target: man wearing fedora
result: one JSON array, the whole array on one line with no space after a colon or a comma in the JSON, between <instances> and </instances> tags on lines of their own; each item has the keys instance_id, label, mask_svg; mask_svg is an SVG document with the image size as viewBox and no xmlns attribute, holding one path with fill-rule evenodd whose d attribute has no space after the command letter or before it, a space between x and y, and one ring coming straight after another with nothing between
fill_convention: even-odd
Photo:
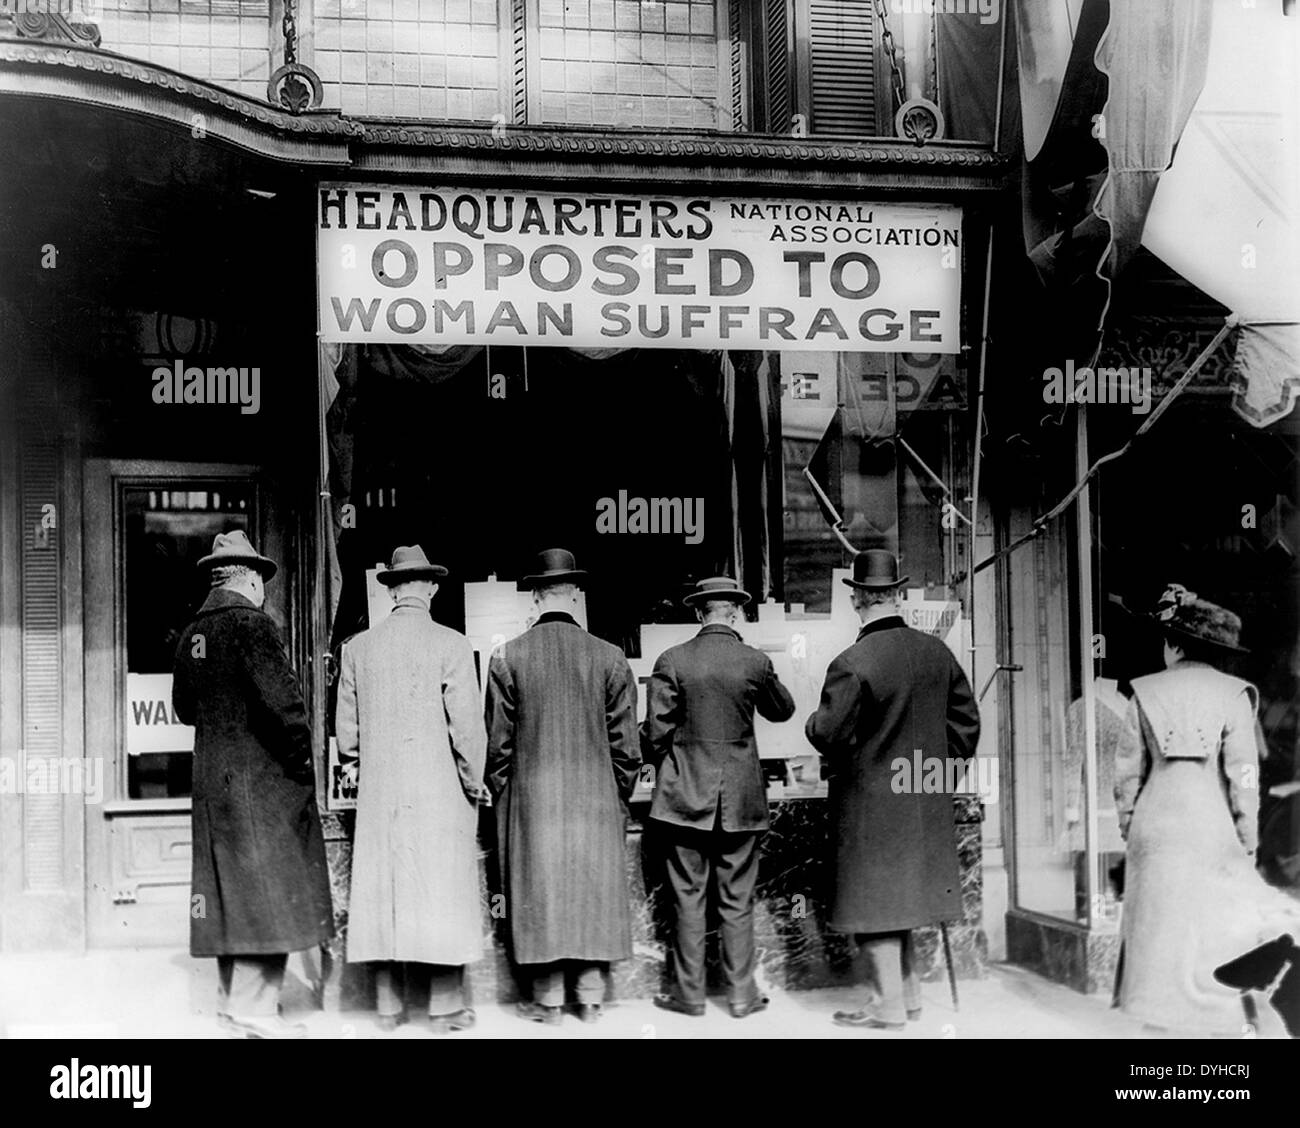
<instances>
[{"instance_id":1,"label":"man wearing fedora","mask_svg":"<svg viewBox=\"0 0 1300 1128\"><path fill-rule=\"evenodd\" d=\"M389 568L377 573L395 601L392 613L380 623L352 638L343 649L335 728L341 754L356 757L360 767L347 942L347 961L374 963L380 1028L391 1032L405 1018L401 978L405 963L428 965L430 1024L437 1034L469 1029L476 1020L464 997L464 965L480 959L482 931L478 878L477 809L481 797L486 741L472 648L465 636L434 622L428 612L446 568L429 562L421 546L397 547Z\"/></svg>"},{"instance_id":2,"label":"man wearing fedora","mask_svg":"<svg viewBox=\"0 0 1300 1128\"><path fill-rule=\"evenodd\" d=\"M333 917L322 831L316 803L310 726L299 686L271 618L262 610L266 582L276 573L276 563L257 553L241 530L215 536L212 553L197 563L210 574L211 592L181 637L174 665L173 707L181 722L195 726L192 801L192 894L190 950L193 957L217 957L219 974L219 1021L234 1035L259 1038L304 1036L306 1028L279 1017L279 995L289 952L316 947L333 935Z\"/></svg>"},{"instance_id":3,"label":"man wearing fedora","mask_svg":"<svg viewBox=\"0 0 1300 1128\"><path fill-rule=\"evenodd\" d=\"M650 814L663 832L668 880L676 905L671 965L672 991L653 1000L662 1009L698 1016L705 1014L705 958L706 910L710 886L715 884L729 1011L738 1019L764 1009L770 1001L758 991L754 975L753 901L758 870L759 839L770 823L766 790L754 732L754 712L777 723L791 718L796 705L765 653L745 645L735 627L750 596L728 577L701 580L685 600L703 626L693 639L665 651L656 661L647 692L647 712L641 731L643 758L656 768L656 784Z\"/></svg>"},{"instance_id":4,"label":"man wearing fedora","mask_svg":"<svg viewBox=\"0 0 1300 1128\"><path fill-rule=\"evenodd\" d=\"M592 1023L600 1017L608 963L632 956L631 917L625 874L626 804L634 788L639 768L635 681L622 650L583 631L575 617L586 572L579 570L571 553L554 548L541 553L538 569L522 581L532 589L537 621L521 635L497 648L490 661L485 705L489 738L487 780L496 804L499 856L514 958L531 982L532 1000L519 1003L520 1017L553 1025L561 1022L566 973L571 977L580 1019Z\"/></svg>"},{"instance_id":5,"label":"man wearing fedora","mask_svg":"<svg viewBox=\"0 0 1300 1128\"><path fill-rule=\"evenodd\" d=\"M852 579L845 579L863 626L855 643L834 659L828 668L818 709L806 723L806 736L824 758L833 841L833 891L829 927L856 937L861 970L874 984L876 999L858 1011L835 1013L834 1022L845 1026L898 1030L921 1013L920 983L914 967L910 929L960 918L962 907L952 794L914 786L895 791L895 760L967 758L974 754L980 730L979 710L960 664L941 640L906 626L898 608L898 592L908 577L899 577L897 557L885 550L868 550L855 555Z\"/></svg>"}]
</instances>

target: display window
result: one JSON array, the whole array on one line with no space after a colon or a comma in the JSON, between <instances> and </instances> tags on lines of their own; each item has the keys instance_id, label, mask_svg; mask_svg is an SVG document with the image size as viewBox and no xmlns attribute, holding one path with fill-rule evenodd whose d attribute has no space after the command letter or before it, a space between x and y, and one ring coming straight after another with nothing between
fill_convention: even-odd
<instances>
[{"instance_id":1,"label":"display window","mask_svg":"<svg viewBox=\"0 0 1300 1128\"><path fill-rule=\"evenodd\" d=\"M337 391L326 415L334 528L330 631L333 649L387 613L390 600L374 576L398 544L418 543L450 572L433 604L434 618L469 635L483 669L492 647L530 625L531 606L518 584L541 549L563 545L591 575L584 594L587 628L623 648L642 682L662 650L694 634L699 625L682 600L696 580L721 573L737 576L753 597L742 634L769 654L806 715L814 709L827 663L854 639L858 625L840 578L851 560L848 549L885 548L900 554L909 579L904 602L918 623L958 644L967 551L964 527L950 512L967 491L964 457L965 374L956 356L694 350L383 346L344 345L330 374ZM815 757L796 724L759 732L774 794L825 793Z\"/></svg>"}]
</instances>

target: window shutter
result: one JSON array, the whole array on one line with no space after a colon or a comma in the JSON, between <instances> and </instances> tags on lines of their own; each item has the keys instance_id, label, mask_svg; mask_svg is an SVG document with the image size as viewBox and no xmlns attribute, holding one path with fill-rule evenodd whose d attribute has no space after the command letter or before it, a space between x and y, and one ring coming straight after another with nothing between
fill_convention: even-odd
<instances>
[{"instance_id":1,"label":"window shutter","mask_svg":"<svg viewBox=\"0 0 1300 1128\"><path fill-rule=\"evenodd\" d=\"M893 133L891 113L887 106L877 106L876 57L878 30L873 0L809 0L806 6L811 129L816 134L880 136Z\"/></svg>"}]
</instances>

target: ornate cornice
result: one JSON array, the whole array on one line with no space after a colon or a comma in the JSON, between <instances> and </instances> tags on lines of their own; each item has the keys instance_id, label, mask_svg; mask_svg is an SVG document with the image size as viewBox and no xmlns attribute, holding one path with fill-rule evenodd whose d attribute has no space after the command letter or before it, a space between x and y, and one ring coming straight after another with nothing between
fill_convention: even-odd
<instances>
[{"instance_id":1,"label":"ornate cornice","mask_svg":"<svg viewBox=\"0 0 1300 1128\"><path fill-rule=\"evenodd\" d=\"M893 141L686 132L610 131L346 117L335 111L290 112L163 67L109 52L67 44L0 37L0 93L56 97L135 111L190 127L194 113L205 114L205 132L276 159L349 167L371 173L476 175L529 170L535 164L539 176L678 181L740 181L757 186L848 188L863 184L900 190L925 187L945 192L999 189L1007 185L1010 163L983 147L946 142L919 147Z\"/></svg>"}]
</instances>

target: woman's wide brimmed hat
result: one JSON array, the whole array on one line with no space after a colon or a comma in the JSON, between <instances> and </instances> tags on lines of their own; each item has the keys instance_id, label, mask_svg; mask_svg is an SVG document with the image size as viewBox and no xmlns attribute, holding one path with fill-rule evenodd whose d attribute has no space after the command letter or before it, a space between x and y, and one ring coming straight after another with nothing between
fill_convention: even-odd
<instances>
[{"instance_id":1,"label":"woman's wide brimmed hat","mask_svg":"<svg viewBox=\"0 0 1300 1128\"><path fill-rule=\"evenodd\" d=\"M394 550L389 568L381 570L375 575L378 582L387 586L414 581L425 580L433 581L446 576L449 572L446 568L429 562L425 553L420 545L398 547Z\"/></svg>"},{"instance_id":2,"label":"woman's wide brimmed hat","mask_svg":"<svg viewBox=\"0 0 1300 1128\"><path fill-rule=\"evenodd\" d=\"M576 567L576 560L573 554L561 548L553 548L541 552L538 557L537 572L524 576L521 582L527 588L567 583L579 584L587 578L587 572Z\"/></svg>"},{"instance_id":3,"label":"woman's wide brimmed hat","mask_svg":"<svg viewBox=\"0 0 1300 1128\"><path fill-rule=\"evenodd\" d=\"M264 580L270 580L279 568L274 561L257 553L243 530L235 530L216 535L213 541L212 552L198 561L196 567L209 569L228 566L240 566L252 568L260 573Z\"/></svg>"},{"instance_id":4,"label":"woman's wide brimmed hat","mask_svg":"<svg viewBox=\"0 0 1300 1128\"><path fill-rule=\"evenodd\" d=\"M899 577L899 562L894 554L886 550L869 549L856 554L853 563L853 576L842 581L848 586L862 590L883 591L898 587L907 582L908 576Z\"/></svg>"},{"instance_id":5,"label":"woman's wide brimmed hat","mask_svg":"<svg viewBox=\"0 0 1300 1128\"><path fill-rule=\"evenodd\" d=\"M1148 618L1176 640L1180 638L1201 644L1214 646L1228 652L1249 653L1239 643L1242 622L1236 614L1221 606L1200 598L1180 584L1170 584L1158 602L1156 611Z\"/></svg>"},{"instance_id":6,"label":"woman's wide brimmed hat","mask_svg":"<svg viewBox=\"0 0 1300 1128\"><path fill-rule=\"evenodd\" d=\"M688 606L713 601L730 601L744 606L752 597L728 576L703 579L695 583L696 590L685 596L682 602Z\"/></svg>"}]
</instances>

